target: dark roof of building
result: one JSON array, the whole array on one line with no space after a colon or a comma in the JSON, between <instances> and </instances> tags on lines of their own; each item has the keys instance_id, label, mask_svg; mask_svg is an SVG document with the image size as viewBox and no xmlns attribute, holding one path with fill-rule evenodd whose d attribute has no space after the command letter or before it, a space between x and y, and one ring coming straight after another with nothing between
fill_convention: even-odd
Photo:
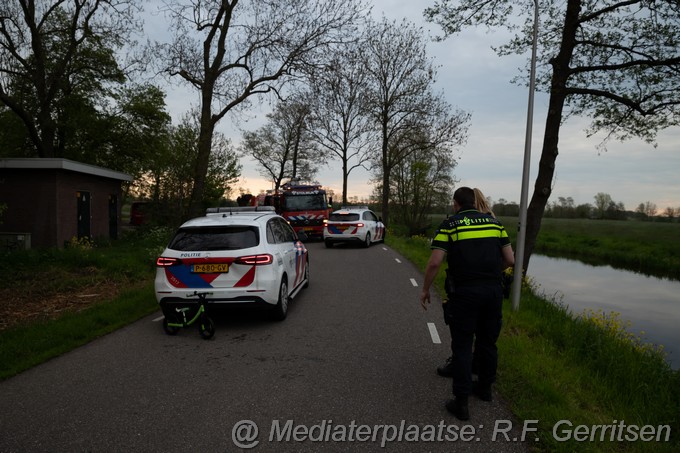
<instances>
[{"instance_id":1,"label":"dark roof of building","mask_svg":"<svg viewBox=\"0 0 680 453\"><path fill-rule=\"evenodd\" d=\"M66 170L129 182L134 179L128 174L92 165L61 158L7 158L5 159L0 159L0 169L4 168L11 169L45 169Z\"/></svg>"}]
</instances>

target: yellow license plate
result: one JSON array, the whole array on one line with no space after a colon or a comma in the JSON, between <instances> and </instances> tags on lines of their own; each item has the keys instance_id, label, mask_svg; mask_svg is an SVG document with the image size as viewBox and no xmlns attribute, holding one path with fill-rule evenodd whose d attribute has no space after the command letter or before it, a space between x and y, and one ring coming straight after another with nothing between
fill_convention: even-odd
<instances>
[{"instance_id":1,"label":"yellow license plate","mask_svg":"<svg viewBox=\"0 0 680 453\"><path fill-rule=\"evenodd\" d=\"M193 265L192 270L193 273L227 273L229 269L229 265L225 263L223 264L197 264Z\"/></svg>"}]
</instances>

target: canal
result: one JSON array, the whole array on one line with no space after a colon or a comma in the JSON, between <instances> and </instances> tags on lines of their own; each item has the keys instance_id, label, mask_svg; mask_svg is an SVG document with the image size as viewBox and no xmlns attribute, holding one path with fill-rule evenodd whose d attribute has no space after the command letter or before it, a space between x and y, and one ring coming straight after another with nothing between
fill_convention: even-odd
<instances>
[{"instance_id":1,"label":"canal","mask_svg":"<svg viewBox=\"0 0 680 453\"><path fill-rule=\"evenodd\" d=\"M631 321L629 331L637 336L643 331L642 341L663 346L669 362L674 369L680 369L680 289L680 281L657 278L607 266L594 266L570 259L556 258L539 255L531 255L528 276L532 278L546 296L562 302L576 316L588 309L601 310L606 313L617 312L623 322Z\"/></svg>"}]
</instances>

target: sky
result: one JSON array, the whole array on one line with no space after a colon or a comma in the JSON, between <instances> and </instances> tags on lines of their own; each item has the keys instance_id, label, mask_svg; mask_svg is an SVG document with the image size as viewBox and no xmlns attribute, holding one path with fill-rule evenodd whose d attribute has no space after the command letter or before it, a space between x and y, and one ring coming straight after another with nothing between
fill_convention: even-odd
<instances>
[{"instance_id":1,"label":"sky","mask_svg":"<svg viewBox=\"0 0 680 453\"><path fill-rule=\"evenodd\" d=\"M487 32L486 28L475 28L438 43L428 39L428 52L437 68L435 91L441 92L450 105L471 114L467 143L456 151L457 165L454 171L458 186L477 187L495 202L501 199L519 204L521 195L529 92L528 88L510 82L520 71L529 57L498 57L491 47L506 42L503 32ZM640 203L653 202L661 212L667 207L680 208L680 126L659 132L657 148L638 139L625 142L609 142L606 152L598 148L602 137L587 138L585 131L591 121L587 118L572 117L562 126L551 202L557 201L559 197L571 197L576 205L594 202L594 196L601 192L609 194L616 203L623 203L626 209L635 210ZM405 17L424 29L426 35L441 35L439 25L425 23L422 12L435 1L391 0L373 0L373 15L399 21ZM529 178L529 199L532 194L541 149L548 98L546 94L536 93L534 101ZM187 87L174 86L168 91L166 102L175 124L187 110L198 103L198 94ZM241 141L242 129L255 130L265 124L267 109L253 112L253 118L247 123L236 124L228 115L216 127L237 145ZM254 161L244 160L242 176L236 188L255 193L273 187L259 173ZM372 192L371 173L360 168L350 173L348 195L366 199ZM342 192L342 175L336 162L317 173L317 181L334 190L338 200ZM149 16L147 30L162 30L164 19L159 16Z\"/></svg>"}]
</instances>

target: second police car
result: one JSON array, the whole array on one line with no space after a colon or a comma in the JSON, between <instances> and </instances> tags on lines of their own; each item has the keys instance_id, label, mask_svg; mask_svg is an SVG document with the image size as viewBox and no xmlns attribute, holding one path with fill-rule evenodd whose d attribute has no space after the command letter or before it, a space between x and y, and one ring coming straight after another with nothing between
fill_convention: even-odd
<instances>
[{"instance_id":1,"label":"second police car","mask_svg":"<svg viewBox=\"0 0 680 453\"><path fill-rule=\"evenodd\" d=\"M380 218L366 206L360 206L356 207L344 207L331 213L324 229L324 240L326 247L332 247L335 243L346 242L360 242L365 247L369 247L372 243L384 241L385 235L385 226Z\"/></svg>"},{"instance_id":2,"label":"second police car","mask_svg":"<svg viewBox=\"0 0 680 453\"><path fill-rule=\"evenodd\" d=\"M276 214L273 207L243 207L239 208L210 208L206 216L190 220L182 225L158 259L155 286L156 297L165 315L172 312L175 307L187 305L189 300L195 300L197 292L207 294L208 304L256 304L269 308L277 319L283 320L287 314L289 300L309 284L309 262L308 251L286 220Z\"/></svg>"}]
</instances>

